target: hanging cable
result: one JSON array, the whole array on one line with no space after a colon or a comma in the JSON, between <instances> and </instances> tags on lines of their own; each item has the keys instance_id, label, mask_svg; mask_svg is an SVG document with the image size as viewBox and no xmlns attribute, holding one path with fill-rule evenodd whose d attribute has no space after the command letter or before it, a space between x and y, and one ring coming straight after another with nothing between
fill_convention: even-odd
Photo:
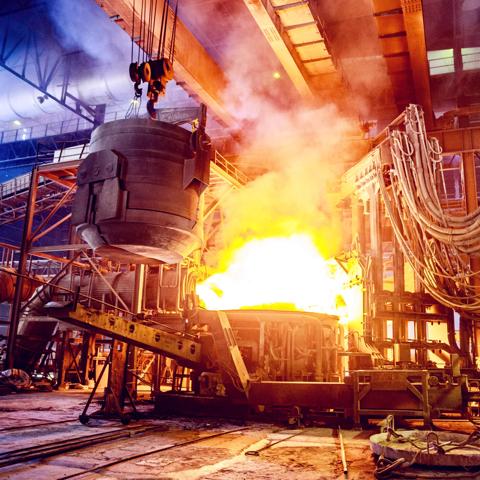
<instances>
[{"instance_id":1,"label":"hanging cable","mask_svg":"<svg viewBox=\"0 0 480 480\"><path fill-rule=\"evenodd\" d=\"M133 63L133 42L131 53L131 61L129 69L130 78L134 84L135 95L127 114L129 116L138 115L138 107L142 93L142 83L148 83L147 98L148 96L147 111L152 119L156 119L155 105L160 97L165 94L167 82L174 77L173 65L175 50L176 29L178 13L178 0L176 2L173 23L171 32L169 56L165 57L168 20L170 13L170 0L163 0L161 23L158 34L158 45L156 55L154 55L154 46L156 23L158 11L158 0L142 0L140 11L140 34L138 43L142 50L140 63L140 47L137 55L137 62ZM132 43L134 34L135 8L133 8Z\"/></svg>"},{"instance_id":2,"label":"hanging cable","mask_svg":"<svg viewBox=\"0 0 480 480\"><path fill-rule=\"evenodd\" d=\"M131 41L131 55L130 62L132 65L133 61L134 50L135 26L135 6L136 0L133 0L132 17L132 22Z\"/></svg>"},{"instance_id":3,"label":"hanging cable","mask_svg":"<svg viewBox=\"0 0 480 480\"><path fill-rule=\"evenodd\" d=\"M144 48L143 50L144 44L144 10L145 0L142 0L141 6L140 27L139 45L139 49L138 62L140 62L140 55L141 53L142 62L144 62Z\"/></svg>"},{"instance_id":4,"label":"hanging cable","mask_svg":"<svg viewBox=\"0 0 480 480\"><path fill-rule=\"evenodd\" d=\"M387 214L390 219L395 236L403 253L427 291L439 302L463 313L475 316L480 313L480 297L473 279L479 278L480 272L473 272L466 256L480 252L480 209L464 215L453 215L442 205L438 184L442 185L445 198L447 191L444 175L442 153L438 140L427 138L422 109L414 104L406 108L404 116L403 129L395 128L390 131L388 141L390 153L390 159L377 157L376 168L378 183Z\"/></svg>"},{"instance_id":5,"label":"hanging cable","mask_svg":"<svg viewBox=\"0 0 480 480\"><path fill-rule=\"evenodd\" d=\"M159 31L158 40L158 45L156 57L158 59L160 59L161 50L162 42L163 30L165 21L165 17L168 13L168 8L166 0L164 0L162 12L162 16L161 23Z\"/></svg>"},{"instance_id":6,"label":"hanging cable","mask_svg":"<svg viewBox=\"0 0 480 480\"><path fill-rule=\"evenodd\" d=\"M153 58L154 40L155 29L156 25L157 9L157 0L155 0L153 8L154 13L151 31L151 37L149 46L149 50L150 60L154 59ZM152 4L153 4L153 0L152 0Z\"/></svg>"},{"instance_id":7,"label":"hanging cable","mask_svg":"<svg viewBox=\"0 0 480 480\"><path fill-rule=\"evenodd\" d=\"M175 46L176 34L176 30L178 11L178 0L176 2L174 17L174 21L172 29L171 39L170 46L170 53L169 58L173 66L174 56Z\"/></svg>"},{"instance_id":8,"label":"hanging cable","mask_svg":"<svg viewBox=\"0 0 480 480\"><path fill-rule=\"evenodd\" d=\"M146 61L150 60L149 53L149 48L151 33L151 27L150 29L152 18L152 0L147 0L148 6L147 29L146 27L147 35L146 34L145 48L144 46L145 51Z\"/></svg>"},{"instance_id":9,"label":"hanging cable","mask_svg":"<svg viewBox=\"0 0 480 480\"><path fill-rule=\"evenodd\" d=\"M165 49L166 37L166 33L168 24L169 10L170 9L169 0L166 0L166 11L165 20L163 25L161 43L161 57L164 58Z\"/></svg>"}]
</instances>

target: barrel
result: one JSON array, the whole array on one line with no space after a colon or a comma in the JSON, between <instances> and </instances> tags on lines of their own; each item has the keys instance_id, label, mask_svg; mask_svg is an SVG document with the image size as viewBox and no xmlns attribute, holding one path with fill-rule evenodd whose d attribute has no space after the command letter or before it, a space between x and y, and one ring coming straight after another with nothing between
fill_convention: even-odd
<instances>
[{"instance_id":1,"label":"barrel","mask_svg":"<svg viewBox=\"0 0 480 480\"><path fill-rule=\"evenodd\" d=\"M203 202L202 193L208 182L208 163L200 166L195 162L208 162L208 158L196 155L192 147L192 133L178 126L163 122L146 119L132 118L102 124L92 132L89 154L79 167L77 178L78 187L72 210L72 222L82 237L99 255L119 261L130 263L177 263L203 244Z\"/></svg>"},{"instance_id":2,"label":"barrel","mask_svg":"<svg viewBox=\"0 0 480 480\"><path fill-rule=\"evenodd\" d=\"M14 298L15 289L17 278L15 269L11 268L6 268L0 272L0 303L5 302L11 303ZM22 285L21 301L26 301L32 296L36 288L41 285L41 281L40 277L32 275L27 278L24 278Z\"/></svg>"}]
</instances>

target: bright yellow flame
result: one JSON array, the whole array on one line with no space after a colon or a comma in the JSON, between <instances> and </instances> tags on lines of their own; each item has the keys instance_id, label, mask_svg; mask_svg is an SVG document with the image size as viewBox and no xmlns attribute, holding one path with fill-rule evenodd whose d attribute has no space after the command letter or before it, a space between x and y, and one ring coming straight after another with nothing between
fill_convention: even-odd
<instances>
[{"instance_id":1,"label":"bright yellow flame","mask_svg":"<svg viewBox=\"0 0 480 480\"><path fill-rule=\"evenodd\" d=\"M281 76L280 72L276 71L272 73L272 75L274 79L280 79L281 77Z\"/></svg>"},{"instance_id":2,"label":"bright yellow flame","mask_svg":"<svg viewBox=\"0 0 480 480\"><path fill-rule=\"evenodd\" d=\"M346 286L348 282L348 275L332 260L324 260L310 235L304 234L296 234L288 237L271 237L263 239L253 239L234 251L231 256L232 260L226 271L214 274L197 286L197 293L207 309L216 310L237 309L246 308L296 310L339 315L344 323L352 317L351 308L358 309L358 304L352 305L350 289Z\"/></svg>"}]
</instances>

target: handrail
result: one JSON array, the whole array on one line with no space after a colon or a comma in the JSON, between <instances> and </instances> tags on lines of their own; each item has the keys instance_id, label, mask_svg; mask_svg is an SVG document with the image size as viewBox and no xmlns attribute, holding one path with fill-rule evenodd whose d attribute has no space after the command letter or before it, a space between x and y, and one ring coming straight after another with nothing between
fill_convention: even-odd
<instances>
[{"instance_id":1,"label":"handrail","mask_svg":"<svg viewBox=\"0 0 480 480\"><path fill-rule=\"evenodd\" d=\"M213 157L212 162L225 172L236 180L240 184L244 185L250 182L250 178L224 157L216 150Z\"/></svg>"},{"instance_id":2,"label":"handrail","mask_svg":"<svg viewBox=\"0 0 480 480\"><path fill-rule=\"evenodd\" d=\"M20 127L16 129L0 131L0 144L12 143L13 142L30 140L52 136L67 133L77 132L81 130L91 130L92 127L91 122L79 117L60 121L52 122L48 122L45 124L40 124L29 127ZM119 118L124 118L126 112L122 111L116 111L114 112L110 112L105 115L105 121L113 121Z\"/></svg>"},{"instance_id":3,"label":"handrail","mask_svg":"<svg viewBox=\"0 0 480 480\"><path fill-rule=\"evenodd\" d=\"M29 172L0 183L0 205L2 200L16 195L19 193L23 193L29 189L30 183L31 173ZM244 173L217 151L215 151L211 162L216 165L221 170L231 177L238 183L242 185L249 183L251 179ZM89 146L88 142L84 144L72 147L68 147L61 150L58 156L54 156L54 163L59 163L74 159L81 159L88 155ZM47 185L50 181L40 176L40 182Z\"/></svg>"},{"instance_id":4,"label":"handrail","mask_svg":"<svg viewBox=\"0 0 480 480\"><path fill-rule=\"evenodd\" d=\"M0 183L0 206L3 199L9 198L21 193L25 193L30 187L31 172L26 173ZM61 150L57 157L54 153L54 163L62 163L71 160L78 160L84 158L88 155L88 142L74 147L68 147ZM52 181L40 175L39 180L39 186L44 186Z\"/></svg>"}]
</instances>

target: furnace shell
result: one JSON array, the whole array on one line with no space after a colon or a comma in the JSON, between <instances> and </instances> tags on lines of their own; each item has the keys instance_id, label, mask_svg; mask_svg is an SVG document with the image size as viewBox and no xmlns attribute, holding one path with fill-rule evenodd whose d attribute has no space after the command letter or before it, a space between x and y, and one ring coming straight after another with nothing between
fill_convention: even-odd
<instances>
[{"instance_id":1,"label":"furnace shell","mask_svg":"<svg viewBox=\"0 0 480 480\"><path fill-rule=\"evenodd\" d=\"M99 126L92 134L89 154L79 167L77 180L78 188L72 211L72 222L83 239L100 255L125 263L154 263L160 261L168 263L177 263L201 246L203 238L203 206L202 193L208 182L208 155L196 155L192 147L192 133L180 127L164 122L135 118L110 122Z\"/></svg>"}]
</instances>

